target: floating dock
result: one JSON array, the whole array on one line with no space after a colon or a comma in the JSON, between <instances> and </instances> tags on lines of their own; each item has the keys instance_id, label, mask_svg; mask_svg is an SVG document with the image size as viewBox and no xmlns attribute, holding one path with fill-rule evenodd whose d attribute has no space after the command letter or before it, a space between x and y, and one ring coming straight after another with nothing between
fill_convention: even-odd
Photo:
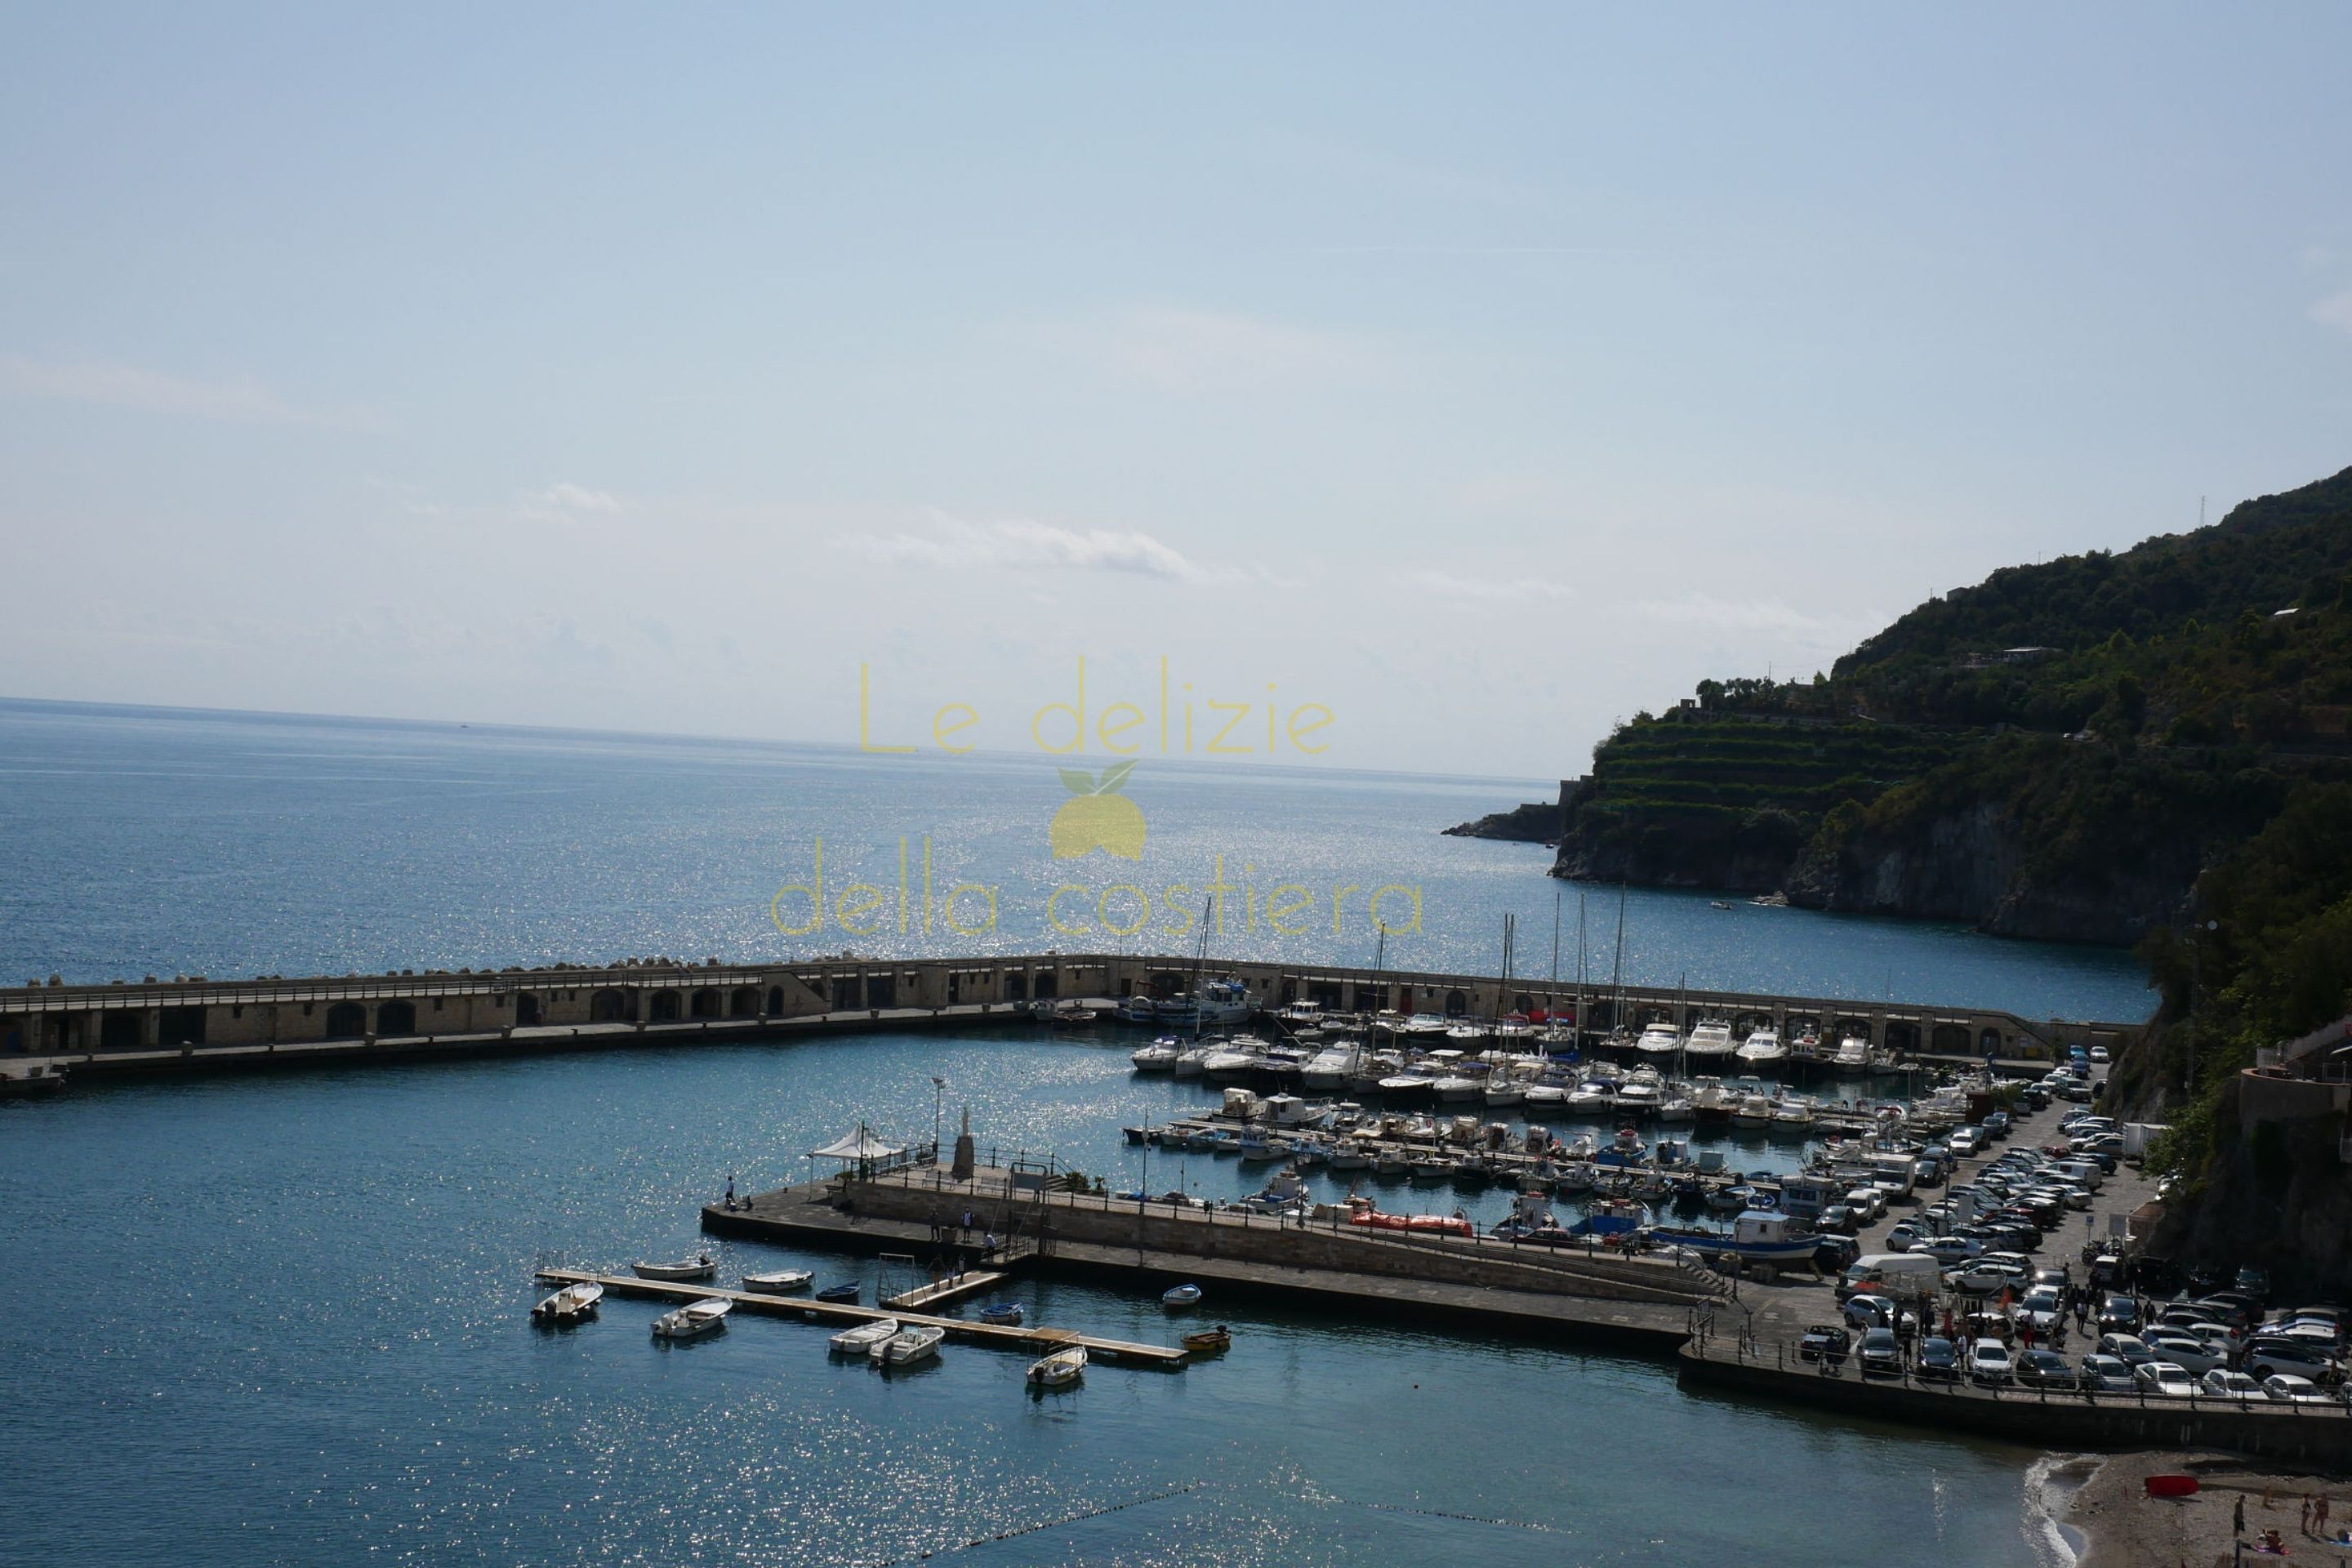
<instances>
[{"instance_id":1,"label":"floating dock","mask_svg":"<svg viewBox=\"0 0 2352 1568\"><path fill-rule=\"evenodd\" d=\"M845 1326L893 1318L903 1325L939 1327L951 1337L994 1348L1043 1354L1076 1345L1085 1347L1091 1357L1122 1364L1178 1370L1188 1364L1188 1353L1181 1348L1126 1342L1042 1326L996 1325L849 1303L829 1303L804 1297L787 1297L564 1268L544 1268L536 1277L542 1285L598 1284L614 1296L678 1303L711 1299L730 1300L740 1310L763 1315Z\"/></svg>"}]
</instances>

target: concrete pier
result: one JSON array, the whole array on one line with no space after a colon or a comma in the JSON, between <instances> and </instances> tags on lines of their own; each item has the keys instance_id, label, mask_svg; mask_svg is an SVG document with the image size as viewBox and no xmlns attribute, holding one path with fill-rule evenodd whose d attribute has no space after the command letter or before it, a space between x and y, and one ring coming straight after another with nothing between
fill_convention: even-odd
<instances>
[{"instance_id":1,"label":"concrete pier","mask_svg":"<svg viewBox=\"0 0 2352 1568\"><path fill-rule=\"evenodd\" d=\"M1172 994L1188 984L1193 962L1181 956L1049 953L897 961L806 959L748 964L647 963L228 981L196 975L99 985L37 983L0 991L0 1060L52 1059L78 1075L457 1055L478 1055L752 1039L843 1030L1023 1022L1034 1002ZM1620 1006L1606 991L1470 974L1234 961L1214 964L1215 973L1238 977L1268 1009L1304 1000L1337 1009L1491 1016L1501 1011L1575 1011L1595 1030L1661 1018L1685 1029L1702 1017L1776 1026L1786 1039L1809 1027L1829 1041L1856 1034L1877 1047L1927 1058L2044 1060L2076 1040L2118 1046L2138 1025L2029 1020L2006 1012L1873 1000L1624 987Z\"/></svg>"}]
</instances>

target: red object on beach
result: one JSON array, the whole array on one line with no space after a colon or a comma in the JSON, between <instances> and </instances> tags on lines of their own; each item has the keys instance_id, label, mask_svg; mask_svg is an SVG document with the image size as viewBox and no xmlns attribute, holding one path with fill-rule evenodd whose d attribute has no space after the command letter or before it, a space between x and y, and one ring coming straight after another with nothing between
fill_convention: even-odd
<instances>
[{"instance_id":1,"label":"red object on beach","mask_svg":"<svg viewBox=\"0 0 2352 1568\"><path fill-rule=\"evenodd\" d=\"M2186 1475L2154 1475L2147 1478L2145 1483L2147 1494L2151 1497L2184 1497L2196 1494L2200 1489L2200 1483L2197 1477Z\"/></svg>"}]
</instances>

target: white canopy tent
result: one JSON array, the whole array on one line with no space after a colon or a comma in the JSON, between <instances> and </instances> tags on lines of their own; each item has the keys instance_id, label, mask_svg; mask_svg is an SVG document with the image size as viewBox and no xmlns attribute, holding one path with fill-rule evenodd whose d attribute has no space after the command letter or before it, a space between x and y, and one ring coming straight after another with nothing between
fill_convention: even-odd
<instances>
[{"instance_id":1,"label":"white canopy tent","mask_svg":"<svg viewBox=\"0 0 2352 1568\"><path fill-rule=\"evenodd\" d=\"M863 1173L873 1162L898 1155L903 1151L875 1137L862 1122L855 1131L809 1153L811 1158L836 1160L842 1163L841 1170L845 1173L854 1163Z\"/></svg>"}]
</instances>

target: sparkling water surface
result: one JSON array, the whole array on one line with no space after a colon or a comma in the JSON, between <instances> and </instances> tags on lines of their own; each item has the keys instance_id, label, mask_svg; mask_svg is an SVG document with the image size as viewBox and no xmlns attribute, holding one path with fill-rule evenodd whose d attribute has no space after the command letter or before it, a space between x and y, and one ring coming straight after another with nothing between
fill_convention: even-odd
<instances>
[{"instance_id":1,"label":"sparkling water surface","mask_svg":"<svg viewBox=\"0 0 2352 1568\"><path fill-rule=\"evenodd\" d=\"M878 757L837 748L0 701L0 839L11 851L0 891L0 981L61 975L76 983L195 972L216 977L612 960L631 954L754 961L845 951L881 955L1076 951L1192 952L1203 889L1221 862L1234 894L1210 954L1496 973L1506 914L1518 916L1516 975L1574 980L1580 903L1589 974L1604 982L1617 963L1618 891L1551 879L1543 846L1443 837L1442 827L1558 790L1557 784L1141 762L1123 787L1148 824L1140 858L1051 858L1048 826L1071 795L1056 773L1069 760L1041 756ZM1633 889L1624 895L1623 973L1655 984L2006 1008L2030 1018L2139 1020L2152 1006L2140 967L2120 950L2001 941L1957 926L1761 908L1698 892ZM819 931L789 938L776 928L779 889L813 884L820 838L829 915ZM946 929L938 902L959 881L997 889L995 928L969 937ZM840 929L840 892L858 879L880 893L879 930L859 935ZM1419 930L1407 890L1384 897L1385 951L1365 904L1382 887L1419 891ZM933 927L921 929L922 857L931 847ZM908 845L906 931L898 929L899 845ZM1081 889L1055 908L1065 931L1047 923L1047 899L1064 883ZM1283 933L1268 925L1269 908L1305 900ZM966 893L957 918L975 927L986 904ZM809 904L793 894L783 923L805 924Z\"/></svg>"},{"instance_id":2,"label":"sparkling water surface","mask_svg":"<svg viewBox=\"0 0 2352 1568\"><path fill-rule=\"evenodd\" d=\"M1212 1300L1238 1335L1231 1355L1177 1375L1098 1367L1073 1392L1030 1396L1019 1356L950 1344L937 1366L891 1379L828 1360L817 1328L747 1317L715 1341L664 1350L647 1337L652 1305L613 1301L594 1325L557 1334L527 1324L535 1267L674 1257L699 1245L695 1214L731 1176L754 1188L805 1175L805 1152L863 1121L908 1139L969 1103L982 1145L1045 1152L1127 1187L1144 1173L1118 1129L1207 1103L1209 1090L1130 1074L1131 1035L1056 1037L1000 1030L962 1038L871 1037L78 1087L58 1101L0 1105L0 1206L13 1268L0 1323L0 1407L10 1415L0 1561L47 1563L888 1563L935 1552L972 1563L2030 1563L2040 1550L2022 1450L1681 1393L1662 1362ZM1043 900L1056 884L1198 887L1219 853L1257 887L1418 887L1423 925L1387 940L1393 966L1492 968L1506 912L1520 915L1519 974L1548 973L1556 908L1572 976L1579 891L1546 878L1542 847L1444 838L1437 828L1551 790L1525 783L1142 764L1126 788L1150 826L1141 860L1049 858L1046 826L1069 794L1044 758L887 759L846 750L0 702L0 978L333 973L622 957L1190 947L1190 934L1077 939L1045 928ZM1645 981L2007 1006L2032 1016L2135 1018L2147 999L2127 954L1995 941L1958 928L1710 905L1705 895L1633 891L1625 900L1625 971ZM826 875L896 887L897 841L930 837L935 879L998 884L1002 921L992 933L779 934L769 904L825 840ZM1021 1284L1034 1321L1169 1342L1157 1299L1073 1284ZM1360 914L1290 937L1265 930L1261 905L1211 952L1366 963L1375 942ZM1265 1179L1230 1161L1151 1157L1150 1184L1229 1196ZM724 1276L794 1262L878 1287L882 1265L725 1242ZM1590 899L1590 962L1603 975L1615 955L1616 896ZM1454 1207L1455 1193L1382 1186L1388 1207ZM1784 1165L1792 1150L1735 1144L1738 1168Z\"/></svg>"},{"instance_id":3,"label":"sparkling water surface","mask_svg":"<svg viewBox=\"0 0 2352 1568\"><path fill-rule=\"evenodd\" d=\"M555 1262L615 1268L700 1247L695 1212L733 1175L748 1189L805 1173L804 1152L864 1119L894 1135L929 1136L940 1075L950 1120L968 1102L981 1141L1045 1151L1125 1185L1141 1173L1118 1128L1208 1102L1212 1090L1131 1074L1124 1038L998 1033L949 1040L899 1037L234 1077L102 1088L0 1110L0 1191L6 1192L14 1283L0 1325L0 1393L16 1440L0 1478L9 1561L98 1563L894 1563L932 1552L971 1563L2035 1563L2025 1450L1681 1393L1661 1362L1211 1300L1203 1314L1235 1329L1232 1353L1179 1374L1097 1366L1069 1393L1029 1394L1021 1356L950 1343L936 1366L892 1378L828 1358L820 1328L745 1316L715 1340L664 1349L647 1336L654 1305L612 1300L594 1324L558 1333L528 1323L533 1268ZM1164 1343L1179 1330L1147 1293L1025 1281L1010 1289L1039 1322ZM792 1264L895 1287L908 1277L881 1263L720 1242L721 1277ZM1180 1163L1188 1185L1229 1194L1265 1177L1203 1155ZM1381 1189L1390 1207L1452 1206L1451 1190ZM1760 1143L1733 1155L1742 1167L1786 1161ZM1155 1189L1178 1175L1153 1155Z\"/></svg>"}]
</instances>

